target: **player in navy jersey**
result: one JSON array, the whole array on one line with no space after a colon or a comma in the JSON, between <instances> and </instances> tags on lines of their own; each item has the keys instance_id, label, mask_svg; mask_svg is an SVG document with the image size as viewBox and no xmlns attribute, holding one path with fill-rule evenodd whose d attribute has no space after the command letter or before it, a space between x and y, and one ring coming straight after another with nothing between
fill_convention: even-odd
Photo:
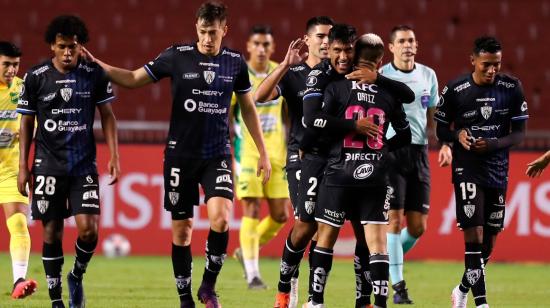
<instances>
[{"instance_id":1,"label":"player in navy jersey","mask_svg":"<svg viewBox=\"0 0 550 308\"><path fill-rule=\"evenodd\" d=\"M503 228L505 213L505 202L508 180L509 148L520 143L524 139L528 107L525 100L521 83L517 78L500 73L502 54L501 44L496 38L483 36L475 39L471 62L475 70L450 82L442 91L435 117L437 124L437 136L442 141L455 143L453 149L452 176L455 191L457 223L464 232L465 250L465 269L461 282L452 292L453 307L466 307L467 293L471 289L477 307L487 307L484 266L489 259L499 233Z\"/></svg>"},{"instance_id":2,"label":"player in navy jersey","mask_svg":"<svg viewBox=\"0 0 550 308\"><path fill-rule=\"evenodd\" d=\"M340 78L331 80L325 87L323 98L325 116L316 115L315 119L328 119L322 126L320 121L312 124L323 133L320 140L328 146L328 162L320 189L317 204L313 210L315 219L318 223L318 242L313 252L311 268L310 284L313 291L308 307L323 307L326 282L331 269L333 250L339 231L346 218L361 223L370 253L370 278L372 283L376 307L385 307L388 293L388 258L386 246L385 226L388 220L389 200L394 190L388 186L387 171L387 153L410 143L411 133L402 104L411 102L414 98L412 91L404 84L398 83L404 92L392 91L395 87L387 87L374 83L361 83L357 81ZM378 67L383 56L384 46L382 40L376 34L365 34L355 44L354 66L359 67ZM334 125L327 125L331 116L341 119L369 118L377 127L376 133L365 136L352 132L345 133ZM384 137L390 122L398 133L389 140ZM320 96L314 90L308 95ZM307 127L310 123L305 109ZM319 79L317 84L322 84L323 80ZM309 104L315 101L308 101L303 104ZM312 153L318 150L313 146ZM337 66L332 69L338 70Z\"/></svg>"},{"instance_id":3,"label":"player in navy jersey","mask_svg":"<svg viewBox=\"0 0 550 308\"><path fill-rule=\"evenodd\" d=\"M228 241L228 217L233 198L233 188L228 119L231 96L235 92L240 105L242 117L259 151L257 176L263 171L263 184L269 179L271 168L264 144L255 105L249 92L251 88L246 62L240 53L221 46L223 36L227 33L226 16L226 5L215 2L206 2L198 9L196 26L198 41L192 44L176 45L169 47L156 58L137 70L131 71L111 66L95 59L106 71L114 82L128 88L136 88L167 77L171 78L173 101L169 132L165 151L164 168L165 193L164 206L172 215L172 261L176 285L182 307L194 307L191 291L191 280L192 260L190 248L194 206L199 204L199 182L204 190L210 224L210 230L206 244L206 265L201 285L198 291L198 299L208 307L220 307L215 290L215 282L225 260ZM87 57L93 59L92 55L85 51Z\"/></svg>"},{"instance_id":4,"label":"player in navy jersey","mask_svg":"<svg viewBox=\"0 0 550 308\"><path fill-rule=\"evenodd\" d=\"M50 23L44 35L54 54L53 58L29 70L24 79L24 84L17 110L22 116L20 134L20 163L18 179L18 190L27 196L27 183L31 183L32 197L32 218L42 221L44 232L42 256L52 307L64 307L61 291L61 271L64 260L62 246L64 219L73 215L78 229L78 237L75 244L76 256L73 268L68 275L69 307L85 307L85 301L82 282L83 275L97 245L100 208L98 174L96 164L96 149L93 131L94 114L97 106L100 114L103 130L111 155L108 166L111 177L109 184L115 184L120 172L115 118L110 104L114 98L112 87L103 69L95 63L87 63L80 58L81 46L88 42L88 32L82 20L74 16L59 16ZM27 165L35 120L37 124L34 156L31 181L29 169Z\"/></svg>"}]
</instances>

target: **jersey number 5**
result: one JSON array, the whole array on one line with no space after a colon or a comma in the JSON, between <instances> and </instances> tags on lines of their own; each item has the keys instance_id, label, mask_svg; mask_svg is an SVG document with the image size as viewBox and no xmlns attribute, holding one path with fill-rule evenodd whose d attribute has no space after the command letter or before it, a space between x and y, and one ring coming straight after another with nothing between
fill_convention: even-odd
<instances>
[{"instance_id":1,"label":"jersey number 5","mask_svg":"<svg viewBox=\"0 0 550 308\"><path fill-rule=\"evenodd\" d=\"M385 114L383 110L378 108L369 108L365 113L365 109L361 106L355 105L347 108L345 114L345 119L352 119L356 120L361 119L365 117L370 117L378 124L378 128L379 134L375 137L366 137L367 144L371 149L378 150L383 147L383 128L385 121ZM344 142L344 148L353 148L362 149L365 144L364 137L354 132L352 132L345 137Z\"/></svg>"}]
</instances>

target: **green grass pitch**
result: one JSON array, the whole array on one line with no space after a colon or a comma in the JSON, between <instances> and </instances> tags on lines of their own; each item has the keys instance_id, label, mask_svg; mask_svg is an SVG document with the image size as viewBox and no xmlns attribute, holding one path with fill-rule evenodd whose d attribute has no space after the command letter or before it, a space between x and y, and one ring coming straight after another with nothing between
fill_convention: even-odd
<instances>
[{"instance_id":1,"label":"green grass pitch","mask_svg":"<svg viewBox=\"0 0 550 308\"><path fill-rule=\"evenodd\" d=\"M179 307L172 271L170 257L132 257L113 259L97 256L92 259L84 282L88 308L118 307L131 308L138 307ZM506 264L490 263L487 268L487 279L488 299L491 307L550 307L550 292L548 288L549 266L538 264ZM409 286L409 292L415 304L408 307L450 307L449 293L458 282L463 268L461 263L443 262L406 262L405 267L405 277ZM276 290L279 260L271 259L261 259L261 269L263 277L270 288L264 291L249 291L243 278L240 265L233 258L228 258L220 275L217 288L223 308L239 307L272 307ZM29 276L35 278L39 284L39 290L32 296L23 300L13 300L9 297L12 286L11 265L8 253L1 253L0 258L0 307L50 307L40 255L32 255ZM352 260L336 260L330 275L325 296L326 307L353 307L355 290ZM194 257L193 292L197 290L203 271L204 257ZM308 270L306 261L301 267L300 292L300 301L304 301L307 295L307 282ZM65 261L64 276L73 262L74 256L66 256ZM64 277L64 300L67 305L66 281ZM469 307L475 307L470 294ZM389 300L389 307L398 307Z\"/></svg>"}]
</instances>

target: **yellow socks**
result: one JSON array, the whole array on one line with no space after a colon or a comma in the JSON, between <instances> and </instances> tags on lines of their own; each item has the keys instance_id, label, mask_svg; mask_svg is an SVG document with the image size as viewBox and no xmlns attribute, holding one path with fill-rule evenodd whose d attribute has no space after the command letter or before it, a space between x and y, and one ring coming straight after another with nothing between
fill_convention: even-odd
<instances>
[{"instance_id":1,"label":"yellow socks","mask_svg":"<svg viewBox=\"0 0 550 308\"><path fill-rule=\"evenodd\" d=\"M274 220L268 215L260 222L257 228L257 232L259 236L259 246L262 246L268 242L277 235L277 234L284 225L284 223L280 223Z\"/></svg>"},{"instance_id":2,"label":"yellow socks","mask_svg":"<svg viewBox=\"0 0 550 308\"><path fill-rule=\"evenodd\" d=\"M13 275L14 282L20 278L25 278L27 272L29 256L31 244L30 236L28 230L27 223L27 219L25 215L21 213L17 213L7 218L7 225L10 235L10 252L12 261Z\"/></svg>"}]
</instances>

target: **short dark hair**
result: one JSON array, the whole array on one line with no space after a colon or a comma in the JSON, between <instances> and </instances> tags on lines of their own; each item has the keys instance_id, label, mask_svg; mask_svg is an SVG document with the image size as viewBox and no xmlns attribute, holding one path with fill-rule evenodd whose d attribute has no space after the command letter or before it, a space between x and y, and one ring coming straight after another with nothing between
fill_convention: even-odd
<instances>
[{"instance_id":1,"label":"short dark hair","mask_svg":"<svg viewBox=\"0 0 550 308\"><path fill-rule=\"evenodd\" d=\"M347 44L352 43L355 41L357 34L356 36L356 31L355 27L352 26L347 24L335 24L330 30L328 36L329 40L329 44L330 44L335 41L338 41L344 43L342 44Z\"/></svg>"},{"instance_id":2,"label":"short dark hair","mask_svg":"<svg viewBox=\"0 0 550 308\"><path fill-rule=\"evenodd\" d=\"M22 53L20 49L14 44L10 42L6 41L0 41L0 55L3 55L9 57L21 57Z\"/></svg>"},{"instance_id":3,"label":"short dark hair","mask_svg":"<svg viewBox=\"0 0 550 308\"><path fill-rule=\"evenodd\" d=\"M221 2L215 1L209 1L202 4L198 10L196 14L197 20L203 20L209 24L214 23L217 19L220 23L227 20L227 6Z\"/></svg>"},{"instance_id":4,"label":"short dark hair","mask_svg":"<svg viewBox=\"0 0 550 308\"><path fill-rule=\"evenodd\" d=\"M71 37L76 36L78 43L83 44L87 43L89 41L89 37L88 30L83 20L76 16L72 15L62 15L53 19L48 26L45 35L45 41L49 44L55 43L57 35L60 35L64 37Z\"/></svg>"},{"instance_id":5,"label":"short dark hair","mask_svg":"<svg viewBox=\"0 0 550 308\"><path fill-rule=\"evenodd\" d=\"M354 57L353 61L354 65L357 65L361 59L369 61L376 62L383 56L384 52L384 44L381 38L377 35L372 33L367 33L358 38L354 46Z\"/></svg>"},{"instance_id":6,"label":"short dark hair","mask_svg":"<svg viewBox=\"0 0 550 308\"><path fill-rule=\"evenodd\" d=\"M500 42L495 37L491 36L482 36L477 38L476 38L474 42L473 52L475 55L479 55L481 53L485 52L492 53L496 53L502 50L502 47Z\"/></svg>"},{"instance_id":7,"label":"short dark hair","mask_svg":"<svg viewBox=\"0 0 550 308\"><path fill-rule=\"evenodd\" d=\"M308 33L314 26L321 25L334 25L334 21L331 17L325 16L316 16L309 19L306 24L306 33Z\"/></svg>"},{"instance_id":8,"label":"short dark hair","mask_svg":"<svg viewBox=\"0 0 550 308\"><path fill-rule=\"evenodd\" d=\"M251 36L255 34L273 35L273 31L270 25L263 24L261 25L256 25L252 27L250 31L249 36Z\"/></svg>"},{"instance_id":9,"label":"short dark hair","mask_svg":"<svg viewBox=\"0 0 550 308\"><path fill-rule=\"evenodd\" d=\"M390 32L390 42L393 43L395 39L396 35L396 32L401 31L410 31L414 32L414 30L411 26L402 24L401 25L397 25L392 28Z\"/></svg>"}]
</instances>

